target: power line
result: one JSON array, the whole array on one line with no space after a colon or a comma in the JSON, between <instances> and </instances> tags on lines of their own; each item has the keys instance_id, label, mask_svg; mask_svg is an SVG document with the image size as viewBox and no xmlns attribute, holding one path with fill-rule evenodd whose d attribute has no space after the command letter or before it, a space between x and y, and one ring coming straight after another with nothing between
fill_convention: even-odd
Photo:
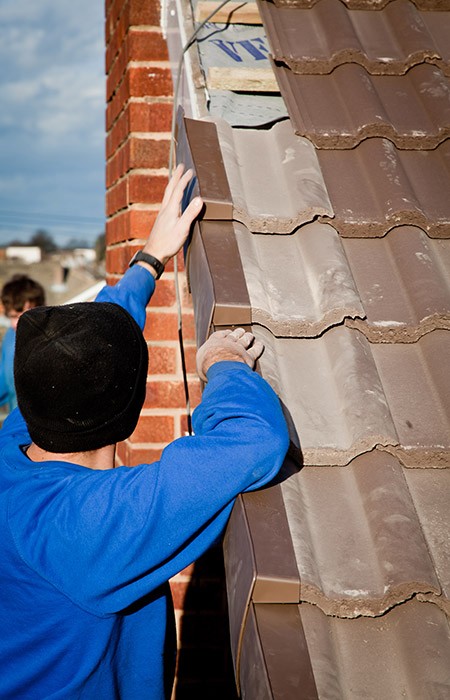
<instances>
[{"instance_id":1,"label":"power line","mask_svg":"<svg viewBox=\"0 0 450 700\"><path fill-rule=\"evenodd\" d=\"M97 224L104 224L105 219L98 217L87 217L75 215L53 214L49 214L33 212L20 212L12 210L0 210L0 226L2 218L7 223L19 225L22 219L22 224L30 223L30 220L44 220L50 223L58 224L59 223L70 223L84 226ZM20 220L16 222L14 221L9 222L9 219Z\"/></svg>"}]
</instances>

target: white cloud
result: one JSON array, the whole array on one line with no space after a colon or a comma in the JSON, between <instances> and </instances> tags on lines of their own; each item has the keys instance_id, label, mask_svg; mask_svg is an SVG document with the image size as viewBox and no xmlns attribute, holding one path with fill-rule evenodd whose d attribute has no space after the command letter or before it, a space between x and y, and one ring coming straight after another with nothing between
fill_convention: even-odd
<instances>
[{"instance_id":1,"label":"white cloud","mask_svg":"<svg viewBox=\"0 0 450 700\"><path fill-rule=\"evenodd\" d=\"M104 206L104 49L103 40L104 24L102 0L0 0L0 93L2 98L0 117L0 210L12 209L43 211L41 204L49 211L74 213L84 209L88 215L102 216ZM45 194L48 189L59 194L56 201ZM40 186L45 181L47 189Z\"/></svg>"}]
</instances>

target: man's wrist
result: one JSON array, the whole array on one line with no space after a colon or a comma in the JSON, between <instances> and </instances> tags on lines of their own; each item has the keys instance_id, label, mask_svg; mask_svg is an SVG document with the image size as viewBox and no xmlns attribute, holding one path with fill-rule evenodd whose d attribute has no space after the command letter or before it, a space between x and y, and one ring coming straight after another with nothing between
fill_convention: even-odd
<instances>
[{"instance_id":1,"label":"man's wrist","mask_svg":"<svg viewBox=\"0 0 450 700\"><path fill-rule=\"evenodd\" d=\"M134 255L129 264L129 268L130 267L137 263L149 270L155 279L159 279L163 273L165 266L163 262L151 254L140 250Z\"/></svg>"}]
</instances>

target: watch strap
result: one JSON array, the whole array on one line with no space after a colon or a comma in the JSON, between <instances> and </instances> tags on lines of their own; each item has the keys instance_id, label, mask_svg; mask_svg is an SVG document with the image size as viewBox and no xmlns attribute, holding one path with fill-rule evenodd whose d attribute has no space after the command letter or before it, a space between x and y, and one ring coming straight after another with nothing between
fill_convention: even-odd
<instances>
[{"instance_id":1,"label":"watch strap","mask_svg":"<svg viewBox=\"0 0 450 700\"><path fill-rule=\"evenodd\" d=\"M131 267L135 264L140 261L145 262L154 268L157 274L156 279L160 278L164 271L165 267L163 263L152 255L144 252L141 250L134 255L129 264L129 267Z\"/></svg>"}]
</instances>

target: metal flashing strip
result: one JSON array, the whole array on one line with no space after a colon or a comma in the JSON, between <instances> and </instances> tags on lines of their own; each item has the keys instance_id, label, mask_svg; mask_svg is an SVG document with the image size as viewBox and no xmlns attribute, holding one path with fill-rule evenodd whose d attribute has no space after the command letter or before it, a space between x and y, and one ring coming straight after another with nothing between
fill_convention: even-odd
<instances>
[{"instance_id":1,"label":"metal flashing strip","mask_svg":"<svg viewBox=\"0 0 450 700\"><path fill-rule=\"evenodd\" d=\"M205 209L202 218L206 220L231 220L233 216L233 203L215 125L212 121L193 120L185 117L179 112L178 117L177 140L177 161L187 163L195 170L195 181L189 192L189 198L199 194L204 201Z\"/></svg>"},{"instance_id":2,"label":"metal flashing strip","mask_svg":"<svg viewBox=\"0 0 450 700\"><path fill-rule=\"evenodd\" d=\"M237 669L243 631L249 607L252 602L269 602L298 603L300 599L300 583L290 531L284 507L280 486L276 485L257 492L243 494L237 498L224 539L224 553L230 621L231 648L236 669Z\"/></svg>"},{"instance_id":3,"label":"metal flashing strip","mask_svg":"<svg viewBox=\"0 0 450 700\"><path fill-rule=\"evenodd\" d=\"M208 221L202 220L196 224L188 258L188 270L190 287L193 295L196 326L197 343L201 344L208 337L211 324L215 328L237 326L247 326L251 324L251 306L238 247L232 222L224 221Z\"/></svg>"},{"instance_id":4,"label":"metal flashing strip","mask_svg":"<svg viewBox=\"0 0 450 700\"><path fill-rule=\"evenodd\" d=\"M298 605L266 604L253 604L250 609L244 633L240 667L240 685L245 691L245 700L275 700L299 698L303 700L317 700L321 697L338 697L330 695L318 695L306 637L304 633Z\"/></svg>"}]
</instances>

